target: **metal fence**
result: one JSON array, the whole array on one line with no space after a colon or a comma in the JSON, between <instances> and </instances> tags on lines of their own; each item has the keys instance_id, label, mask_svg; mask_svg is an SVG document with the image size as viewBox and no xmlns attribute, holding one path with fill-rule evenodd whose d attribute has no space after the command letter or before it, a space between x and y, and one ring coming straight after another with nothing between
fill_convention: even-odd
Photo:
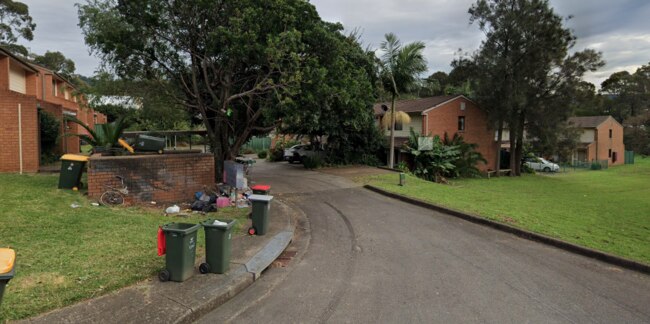
<instances>
[{"instance_id":1,"label":"metal fence","mask_svg":"<svg viewBox=\"0 0 650 324\"><path fill-rule=\"evenodd\" d=\"M271 138L269 137L253 137L241 148L244 150L252 150L256 152L263 151L270 149L271 143Z\"/></svg>"},{"instance_id":2,"label":"metal fence","mask_svg":"<svg viewBox=\"0 0 650 324\"><path fill-rule=\"evenodd\" d=\"M583 161L573 160L568 166L569 168L580 169L588 169L595 170L608 169L609 164L609 160L601 160Z\"/></svg>"},{"instance_id":3,"label":"metal fence","mask_svg":"<svg viewBox=\"0 0 650 324\"><path fill-rule=\"evenodd\" d=\"M634 151L625 151L625 156L624 158L625 164L634 164L635 155Z\"/></svg>"},{"instance_id":4,"label":"metal fence","mask_svg":"<svg viewBox=\"0 0 650 324\"><path fill-rule=\"evenodd\" d=\"M170 150L199 149L204 152L208 152L208 148L207 131L203 130L197 131L128 131L124 132L124 138L131 138L135 139L139 134L155 136L165 138L166 145L166 149Z\"/></svg>"}]
</instances>

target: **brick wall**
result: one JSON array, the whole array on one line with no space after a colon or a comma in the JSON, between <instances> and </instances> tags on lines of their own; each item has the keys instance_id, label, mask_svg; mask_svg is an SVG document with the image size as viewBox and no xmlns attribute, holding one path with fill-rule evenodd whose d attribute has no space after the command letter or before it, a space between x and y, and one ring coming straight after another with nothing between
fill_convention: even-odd
<instances>
[{"instance_id":1,"label":"brick wall","mask_svg":"<svg viewBox=\"0 0 650 324\"><path fill-rule=\"evenodd\" d=\"M423 135L438 135L442 138L446 131L451 138L456 132L463 136L465 142L478 144L477 152L478 150L488 162L487 164L480 163L476 166L483 171L487 169L496 169L496 159L497 145L494 139L496 133L488 127L487 118L487 113L470 101L461 97L456 99L427 112L423 120ZM465 116L465 131L458 131L458 122L459 116ZM465 110L461 110L461 103L465 104Z\"/></svg>"},{"instance_id":2,"label":"brick wall","mask_svg":"<svg viewBox=\"0 0 650 324\"><path fill-rule=\"evenodd\" d=\"M122 176L129 190L129 194L126 198L128 204L148 204L152 201L164 204L186 202L193 201L194 192L202 190L204 186L210 186L214 184L214 159L212 154L175 154L120 156L110 157L94 155L90 160L88 171L88 194L91 199L98 199L105 190L105 185L119 186L119 181L115 177Z\"/></svg>"},{"instance_id":3,"label":"brick wall","mask_svg":"<svg viewBox=\"0 0 650 324\"><path fill-rule=\"evenodd\" d=\"M39 162L38 118L35 98L17 93L12 91L6 91L0 90L0 139L2 142L0 146L0 172L20 172L19 138L18 115L18 106L21 105L22 137L23 172L38 172Z\"/></svg>"},{"instance_id":4,"label":"brick wall","mask_svg":"<svg viewBox=\"0 0 650 324\"><path fill-rule=\"evenodd\" d=\"M606 121L599 125L597 129L597 160L608 160L610 166L613 165L619 165L624 164L624 156L625 148L623 138L624 129L613 117L609 117ZM612 129L612 138L609 137L609 130ZM617 159L614 163L613 158L615 152ZM610 149L612 152L612 156L609 156Z\"/></svg>"}]
</instances>

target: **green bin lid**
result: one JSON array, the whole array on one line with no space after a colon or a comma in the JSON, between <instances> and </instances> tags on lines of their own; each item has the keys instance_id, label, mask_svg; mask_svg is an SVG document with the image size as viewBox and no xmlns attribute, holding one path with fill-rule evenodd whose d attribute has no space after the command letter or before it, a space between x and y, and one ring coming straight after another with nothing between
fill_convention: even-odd
<instances>
[{"instance_id":1,"label":"green bin lid","mask_svg":"<svg viewBox=\"0 0 650 324\"><path fill-rule=\"evenodd\" d=\"M177 233L185 235L195 232L201 227L201 224L181 223L169 223L162 226L162 230L165 232Z\"/></svg>"},{"instance_id":2,"label":"green bin lid","mask_svg":"<svg viewBox=\"0 0 650 324\"><path fill-rule=\"evenodd\" d=\"M229 229L235 224L236 220L223 220L213 219L209 219L202 222L200 223L205 227L216 228L225 229ZM215 220L227 224L214 224Z\"/></svg>"}]
</instances>

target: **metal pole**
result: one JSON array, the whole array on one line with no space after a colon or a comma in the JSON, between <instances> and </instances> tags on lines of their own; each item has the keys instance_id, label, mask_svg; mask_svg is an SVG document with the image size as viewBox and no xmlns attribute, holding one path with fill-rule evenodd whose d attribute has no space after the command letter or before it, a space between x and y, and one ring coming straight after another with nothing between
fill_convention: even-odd
<instances>
[{"instance_id":1,"label":"metal pole","mask_svg":"<svg viewBox=\"0 0 650 324\"><path fill-rule=\"evenodd\" d=\"M21 104L18 104L18 123L19 143L19 163L20 173L22 176L23 172L23 153L22 132L22 109Z\"/></svg>"}]
</instances>

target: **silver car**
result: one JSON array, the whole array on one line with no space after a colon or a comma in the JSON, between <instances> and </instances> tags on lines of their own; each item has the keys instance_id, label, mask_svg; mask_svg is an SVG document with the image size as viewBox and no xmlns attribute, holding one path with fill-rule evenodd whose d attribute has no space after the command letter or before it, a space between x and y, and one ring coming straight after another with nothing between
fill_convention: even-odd
<instances>
[{"instance_id":1,"label":"silver car","mask_svg":"<svg viewBox=\"0 0 650 324\"><path fill-rule=\"evenodd\" d=\"M556 172L560 170L559 165L539 157L529 157L525 159L524 164L530 168L536 171L551 172Z\"/></svg>"},{"instance_id":2,"label":"silver car","mask_svg":"<svg viewBox=\"0 0 650 324\"><path fill-rule=\"evenodd\" d=\"M283 156L285 161L287 161L290 163L296 162L300 162L301 160L300 154L296 153L300 150L307 145L303 144L298 144L286 149L284 149L284 154Z\"/></svg>"}]
</instances>

